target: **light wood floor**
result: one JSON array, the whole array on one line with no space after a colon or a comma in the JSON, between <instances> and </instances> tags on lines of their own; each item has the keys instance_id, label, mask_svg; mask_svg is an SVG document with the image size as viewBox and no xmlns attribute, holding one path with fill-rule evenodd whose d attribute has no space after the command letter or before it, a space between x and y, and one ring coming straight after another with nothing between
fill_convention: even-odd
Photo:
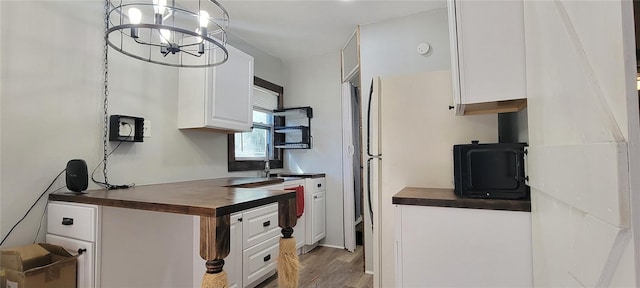
<instances>
[{"instance_id":1,"label":"light wood floor","mask_svg":"<svg viewBox=\"0 0 640 288\"><path fill-rule=\"evenodd\" d=\"M299 288L320 288L335 287L366 288L373 287L373 276L364 273L363 247L358 245L354 254L343 249L338 249L319 246L310 252L299 257L301 268L299 276ZM258 288L272 288L277 287L277 275L275 275L256 287Z\"/></svg>"}]
</instances>

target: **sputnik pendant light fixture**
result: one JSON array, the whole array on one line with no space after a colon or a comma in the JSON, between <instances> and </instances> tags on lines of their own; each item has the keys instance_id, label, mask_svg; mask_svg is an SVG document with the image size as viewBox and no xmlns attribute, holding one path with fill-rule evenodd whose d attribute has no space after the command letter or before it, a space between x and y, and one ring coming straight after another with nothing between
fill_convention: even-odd
<instances>
[{"instance_id":1,"label":"sputnik pendant light fixture","mask_svg":"<svg viewBox=\"0 0 640 288\"><path fill-rule=\"evenodd\" d=\"M228 57L228 52L226 48L227 37L226 32L229 21L229 15L222 5L214 0L184 0L180 1L172 0L106 0L108 6L106 12L107 29L105 35L105 40L110 47L126 55L140 60L163 65L178 67L209 67L219 65L227 61Z\"/></svg>"}]
</instances>

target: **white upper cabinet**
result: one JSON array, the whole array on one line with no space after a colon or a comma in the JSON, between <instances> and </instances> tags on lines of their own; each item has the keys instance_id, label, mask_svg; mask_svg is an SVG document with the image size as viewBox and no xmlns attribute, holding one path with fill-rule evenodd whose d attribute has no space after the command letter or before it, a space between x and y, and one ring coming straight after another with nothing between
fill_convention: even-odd
<instances>
[{"instance_id":1,"label":"white upper cabinet","mask_svg":"<svg viewBox=\"0 0 640 288\"><path fill-rule=\"evenodd\" d=\"M467 115L504 112L514 112L523 108L526 104L526 90L523 0L503 1L470 1L448 0L449 16L449 28L452 54L452 72L455 115Z\"/></svg>"},{"instance_id":2,"label":"white upper cabinet","mask_svg":"<svg viewBox=\"0 0 640 288\"><path fill-rule=\"evenodd\" d=\"M254 62L253 57L227 44L226 48L230 54L227 62L221 65L207 68L179 68L178 99L178 129L206 128L226 132L250 131L252 124L252 100L254 71ZM218 49L211 57L224 57L224 53ZM198 58L194 62L203 62L208 59ZM185 57L184 61L196 57Z\"/></svg>"}]
</instances>

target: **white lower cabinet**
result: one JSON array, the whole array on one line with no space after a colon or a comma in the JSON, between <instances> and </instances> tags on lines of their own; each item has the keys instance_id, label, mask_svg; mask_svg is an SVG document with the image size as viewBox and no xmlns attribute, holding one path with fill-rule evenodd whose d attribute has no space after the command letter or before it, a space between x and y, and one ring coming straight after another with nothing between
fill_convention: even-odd
<instances>
[{"instance_id":1,"label":"white lower cabinet","mask_svg":"<svg viewBox=\"0 0 640 288\"><path fill-rule=\"evenodd\" d=\"M280 231L281 229L278 224L278 204L275 203L243 211L242 216L243 235L242 240L243 245L242 262L243 287L252 287L258 284L275 273L276 261L278 254Z\"/></svg>"},{"instance_id":2,"label":"white lower cabinet","mask_svg":"<svg viewBox=\"0 0 640 288\"><path fill-rule=\"evenodd\" d=\"M404 205L395 205L395 225L396 287L533 287L532 262L531 218L529 212L475 209Z\"/></svg>"},{"instance_id":3,"label":"white lower cabinet","mask_svg":"<svg viewBox=\"0 0 640 288\"><path fill-rule=\"evenodd\" d=\"M315 245L326 236L326 200L325 177L319 178L307 178L305 182L305 198L306 230L305 245Z\"/></svg>"},{"instance_id":4,"label":"white lower cabinet","mask_svg":"<svg viewBox=\"0 0 640 288\"><path fill-rule=\"evenodd\" d=\"M45 242L61 246L68 250L73 254L83 250L82 255L78 256L77 277L78 288L90 288L99 287L98 273L99 269L98 254L100 250L99 239L99 230L95 228L99 225L100 208L95 205L69 203L57 202L53 201L48 203L47 216L47 232Z\"/></svg>"},{"instance_id":5,"label":"white lower cabinet","mask_svg":"<svg viewBox=\"0 0 640 288\"><path fill-rule=\"evenodd\" d=\"M195 216L149 211L51 201L48 208L48 224L46 242L64 247L73 253L81 249L86 250L78 259L78 288L145 287L200 287L205 270L205 262L200 256L200 216ZM224 269L227 274L229 288L254 287L275 273L279 247L280 229L278 225L278 204L269 204L230 215L230 253L225 259Z\"/></svg>"}]
</instances>

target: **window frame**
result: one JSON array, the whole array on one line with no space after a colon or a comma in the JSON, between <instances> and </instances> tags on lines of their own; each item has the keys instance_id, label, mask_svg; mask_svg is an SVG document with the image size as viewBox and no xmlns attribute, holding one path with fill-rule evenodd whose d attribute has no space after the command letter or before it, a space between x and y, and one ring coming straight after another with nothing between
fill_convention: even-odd
<instances>
[{"instance_id":1,"label":"window frame","mask_svg":"<svg viewBox=\"0 0 640 288\"><path fill-rule=\"evenodd\" d=\"M235 155L235 133L233 133L228 135L228 172L263 170L264 168L264 160L236 160ZM283 109L283 87L267 81L258 77L254 76L254 86L269 90L277 94L278 94L278 109ZM275 148L271 144L273 155L273 159L270 159L269 163L270 169L276 169L283 168L283 149ZM282 126L280 117L274 117L274 126ZM275 132L272 138L274 142L278 141L280 137L284 137L284 135L276 135Z\"/></svg>"}]
</instances>

